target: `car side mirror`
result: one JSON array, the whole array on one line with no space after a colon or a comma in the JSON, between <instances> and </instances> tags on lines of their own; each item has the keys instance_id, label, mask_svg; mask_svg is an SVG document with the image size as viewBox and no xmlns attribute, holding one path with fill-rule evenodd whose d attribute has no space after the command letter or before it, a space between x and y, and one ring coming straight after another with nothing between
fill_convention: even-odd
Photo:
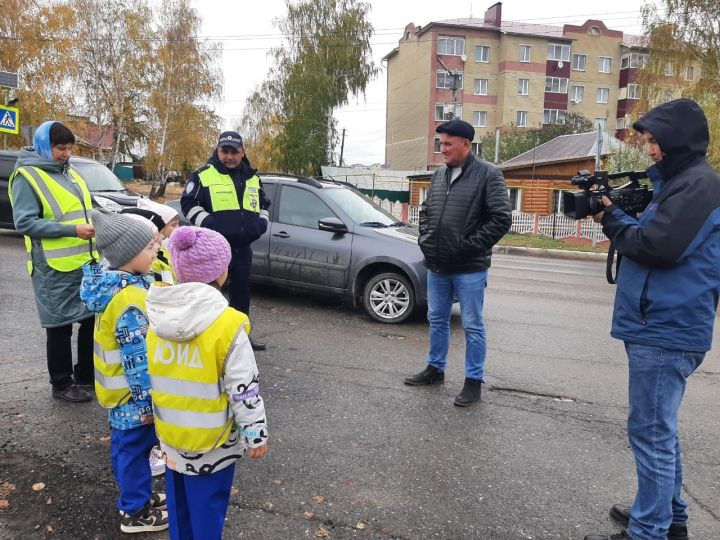
<instances>
[{"instance_id":1,"label":"car side mirror","mask_svg":"<svg viewBox=\"0 0 720 540\"><path fill-rule=\"evenodd\" d=\"M347 226L339 219L335 217L327 217L329 218L324 218L318 221L318 226L319 230L340 234L349 232Z\"/></svg>"}]
</instances>

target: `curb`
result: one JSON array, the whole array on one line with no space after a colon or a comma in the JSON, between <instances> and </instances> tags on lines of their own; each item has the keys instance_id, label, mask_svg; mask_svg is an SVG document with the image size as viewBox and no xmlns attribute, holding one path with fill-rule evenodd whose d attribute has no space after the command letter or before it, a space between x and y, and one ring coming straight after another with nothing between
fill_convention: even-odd
<instances>
[{"instance_id":1,"label":"curb","mask_svg":"<svg viewBox=\"0 0 720 540\"><path fill-rule=\"evenodd\" d=\"M607 261L607 253L584 252L578 251L523 247L515 246L499 246L497 245L493 247L493 253L537 257L542 257L574 260L597 261Z\"/></svg>"}]
</instances>

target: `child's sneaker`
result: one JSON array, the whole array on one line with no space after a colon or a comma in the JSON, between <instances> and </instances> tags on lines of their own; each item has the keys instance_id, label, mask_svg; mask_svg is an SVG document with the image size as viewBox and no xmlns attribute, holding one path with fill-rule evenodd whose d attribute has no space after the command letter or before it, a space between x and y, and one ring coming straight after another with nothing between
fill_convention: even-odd
<instances>
[{"instance_id":1,"label":"child's sneaker","mask_svg":"<svg viewBox=\"0 0 720 540\"><path fill-rule=\"evenodd\" d=\"M161 475L165 473L165 463L162 455L162 451L159 446L154 446L151 451L149 458L151 472L153 477Z\"/></svg>"},{"instance_id":2,"label":"child's sneaker","mask_svg":"<svg viewBox=\"0 0 720 540\"><path fill-rule=\"evenodd\" d=\"M155 508L153 508L150 503L134 514L122 513L120 531L127 533L134 533L160 531L168 529L168 515L166 511Z\"/></svg>"},{"instance_id":3,"label":"child's sneaker","mask_svg":"<svg viewBox=\"0 0 720 540\"><path fill-rule=\"evenodd\" d=\"M154 508L160 510L167 510L167 498L165 493L160 492L156 492L151 495L150 501L150 505Z\"/></svg>"}]
</instances>

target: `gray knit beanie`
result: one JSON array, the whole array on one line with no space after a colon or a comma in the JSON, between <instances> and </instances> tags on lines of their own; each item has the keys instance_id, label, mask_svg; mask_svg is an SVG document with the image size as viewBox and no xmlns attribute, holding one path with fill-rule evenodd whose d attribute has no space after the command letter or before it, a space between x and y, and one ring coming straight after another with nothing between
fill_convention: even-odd
<instances>
[{"instance_id":1,"label":"gray knit beanie","mask_svg":"<svg viewBox=\"0 0 720 540\"><path fill-rule=\"evenodd\" d=\"M106 257L112 268L118 268L126 264L141 252L157 235L157 229L150 221L129 215L94 210L90 213L95 232L95 239L96 245L102 255Z\"/></svg>"}]
</instances>

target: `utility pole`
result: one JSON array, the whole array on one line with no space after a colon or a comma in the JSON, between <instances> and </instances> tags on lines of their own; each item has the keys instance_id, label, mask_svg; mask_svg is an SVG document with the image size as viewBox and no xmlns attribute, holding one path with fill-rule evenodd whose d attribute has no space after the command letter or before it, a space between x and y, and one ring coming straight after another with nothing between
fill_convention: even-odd
<instances>
[{"instance_id":1,"label":"utility pole","mask_svg":"<svg viewBox=\"0 0 720 540\"><path fill-rule=\"evenodd\" d=\"M448 74L452 77L452 107L451 120L456 119L457 92L459 89L459 84L460 76L457 70L451 70L447 67L438 55L437 60L438 62Z\"/></svg>"},{"instance_id":2,"label":"utility pole","mask_svg":"<svg viewBox=\"0 0 720 540\"><path fill-rule=\"evenodd\" d=\"M339 166L342 167L343 165L344 143L346 130L347 129L343 128L342 133L341 146L339 160Z\"/></svg>"}]
</instances>

